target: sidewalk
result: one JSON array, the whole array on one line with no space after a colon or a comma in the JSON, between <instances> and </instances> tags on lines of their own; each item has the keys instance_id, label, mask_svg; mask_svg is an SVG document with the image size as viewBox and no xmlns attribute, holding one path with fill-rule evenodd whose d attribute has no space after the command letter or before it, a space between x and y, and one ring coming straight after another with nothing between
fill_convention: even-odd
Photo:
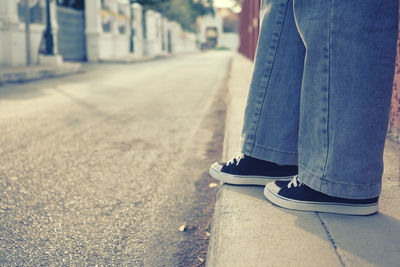
<instances>
[{"instance_id":1,"label":"sidewalk","mask_svg":"<svg viewBox=\"0 0 400 267\"><path fill-rule=\"evenodd\" d=\"M382 193L380 200L380 212L375 215L363 217L359 216L349 216L311 212L299 212L278 208L267 201L263 195L263 186L242 186L222 185L218 193L215 208L208 254L207 265L211 267L258 266L400 266L400 212L399 153L396 146L389 141L386 146L384 159L385 165ZM252 70L252 62L240 55L235 54L233 60L229 85L228 106L224 146L223 159L227 160L239 151L240 137L244 109L250 77Z\"/></svg>"},{"instance_id":2,"label":"sidewalk","mask_svg":"<svg viewBox=\"0 0 400 267\"><path fill-rule=\"evenodd\" d=\"M160 55L156 56L147 56L139 57L130 56L122 58L116 59L103 59L98 61L101 63L107 63L124 64L124 63L128 64L145 62L154 61L154 60L163 59L170 57L172 56L170 55Z\"/></svg>"},{"instance_id":3,"label":"sidewalk","mask_svg":"<svg viewBox=\"0 0 400 267\"><path fill-rule=\"evenodd\" d=\"M81 71L81 63L73 63L65 62L59 66L24 66L8 68L6 67L0 67L0 86L4 83L17 83L26 82L34 80L41 79L56 77L77 73Z\"/></svg>"}]
</instances>

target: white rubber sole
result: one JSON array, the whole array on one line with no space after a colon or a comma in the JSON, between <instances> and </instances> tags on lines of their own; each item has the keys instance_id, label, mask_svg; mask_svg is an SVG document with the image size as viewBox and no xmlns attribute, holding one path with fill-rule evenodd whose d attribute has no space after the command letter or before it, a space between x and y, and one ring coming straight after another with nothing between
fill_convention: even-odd
<instances>
[{"instance_id":1,"label":"white rubber sole","mask_svg":"<svg viewBox=\"0 0 400 267\"><path fill-rule=\"evenodd\" d=\"M236 185L262 185L264 186L269 183L276 180L288 181L292 179L293 179L294 176L279 177L259 176L248 176L234 175L228 174L221 172L222 165L218 164L219 163L214 163L210 168L209 172L210 176L225 183Z\"/></svg>"},{"instance_id":2,"label":"white rubber sole","mask_svg":"<svg viewBox=\"0 0 400 267\"><path fill-rule=\"evenodd\" d=\"M269 183L264 190L264 196L271 202L276 205L287 209L305 211L321 212L341 214L350 215L370 215L378 212L379 208L378 203L366 204L356 204L334 203L325 203L305 201L298 201L280 196L278 193L280 189L273 183Z\"/></svg>"}]
</instances>

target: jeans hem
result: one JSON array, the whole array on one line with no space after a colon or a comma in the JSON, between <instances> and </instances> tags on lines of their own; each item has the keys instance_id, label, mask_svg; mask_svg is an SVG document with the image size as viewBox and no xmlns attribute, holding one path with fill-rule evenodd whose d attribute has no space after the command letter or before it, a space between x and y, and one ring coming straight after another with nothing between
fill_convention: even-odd
<instances>
[{"instance_id":1,"label":"jeans hem","mask_svg":"<svg viewBox=\"0 0 400 267\"><path fill-rule=\"evenodd\" d=\"M244 155L250 156L255 158L272 162L282 165L298 165L298 156L297 152L288 152L280 151L277 149L268 148L263 146L259 146L250 142L244 142L242 146L241 151Z\"/></svg>"},{"instance_id":2,"label":"jeans hem","mask_svg":"<svg viewBox=\"0 0 400 267\"><path fill-rule=\"evenodd\" d=\"M311 188L322 193L332 196L336 197L354 199L365 199L377 197L380 195L381 189L381 183L371 185L357 184L349 184L347 183L334 181L334 179L326 179L316 175L309 170L305 168L302 164L299 164L299 180L306 185Z\"/></svg>"}]
</instances>

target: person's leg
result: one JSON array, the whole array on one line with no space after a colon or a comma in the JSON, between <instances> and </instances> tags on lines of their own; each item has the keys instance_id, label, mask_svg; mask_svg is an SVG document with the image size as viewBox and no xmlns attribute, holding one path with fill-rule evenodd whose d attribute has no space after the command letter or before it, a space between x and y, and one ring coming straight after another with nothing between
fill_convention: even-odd
<instances>
[{"instance_id":1,"label":"person's leg","mask_svg":"<svg viewBox=\"0 0 400 267\"><path fill-rule=\"evenodd\" d=\"M219 180L233 184L249 184L264 185L272 180L288 180L297 174L297 147L299 120L299 100L303 70L305 49L296 27L292 8L294 0L267 0L263 3L265 12L262 17L262 22L252 79L248 96L243 128L242 153L245 155L227 162L213 164L210 169L210 175Z\"/></svg>"},{"instance_id":2,"label":"person's leg","mask_svg":"<svg viewBox=\"0 0 400 267\"><path fill-rule=\"evenodd\" d=\"M383 152L387 128L391 97L396 53L396 45L398 33L398 0L377 1L373 0L331 0L323 1L295 0L294 10L300 33L303 37L307 50L300 107L301 111L299 138L299 153L300 181L314 189L333 196L348 198L370 198L379 196L383 169Z\"/></svg>"},{"instance_id":3,"label":"person's leg","mask_svg":"<svg viewBox=\"0 0 400 267\"><path fill-rule=\"evenodd\" d=\"M299 105L304 62L305 48L296 27L293 11L293 0L272 0L264 2L265 15L263 16L252 78L246 106L242 136L242 154L284 165L297 165L298 157Z\"/></svg>"},{"instance_id":4,"label":"person's leg","mask_svg":"<svg viewBox=\"0 0 400 267\"><path fill-rule=\"evenodd\" d=\"M355 214L369 214L377 210L377 198L380 194L383 165L382 159L388 121L395 61L398 20L398 0L377 1L373 0L330 0L324 1L294 0L294 12L298 28L307 49L302 85L300 109L299 140L299 178L283 190L271 184L267 185L265 194L273 203L283 206L287 204L289 208ZM310 202L320 199L322 202L341 203L345 204L337 209L326 210L327 205L316 206ZM304 200L304 206L298 205L298 200ZM289 200L282 198L286 194ZM354 206L347 209L353 202ZM295 202L289 203L294 198Z\"/></svg>"}]
</instances>

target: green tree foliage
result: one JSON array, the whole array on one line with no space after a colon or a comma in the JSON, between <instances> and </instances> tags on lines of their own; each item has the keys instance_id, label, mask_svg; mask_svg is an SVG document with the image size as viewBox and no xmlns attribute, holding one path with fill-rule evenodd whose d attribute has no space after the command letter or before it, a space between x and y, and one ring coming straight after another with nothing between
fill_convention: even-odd
<instances>
[{"instance_id":1,"label":"green tree foliage","mask_svg":"<svg viewBox=\"0 0 400 267\"><path fill-rule=\"evenodd\" d=\"M145 7L158 11L169 19L176 21L181 24L183 28L190 31L196 31L195 23L198 16L202 16L209 13L213 14L213 0L140 0L134 1L130 1L139 3Z\"/></svg>"}]
</instances>

